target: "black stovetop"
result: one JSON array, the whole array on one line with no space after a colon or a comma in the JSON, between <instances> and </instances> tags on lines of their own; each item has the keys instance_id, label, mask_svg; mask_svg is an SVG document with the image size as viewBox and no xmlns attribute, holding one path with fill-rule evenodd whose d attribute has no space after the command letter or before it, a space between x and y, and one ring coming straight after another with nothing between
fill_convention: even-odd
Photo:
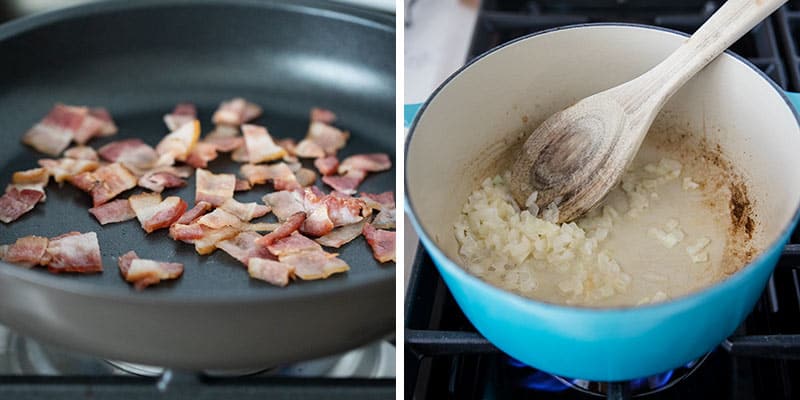
<instances>
[{"instance_id":1,"label":"black stovetop","mask_svg":"<svg viewBox=\"0 0 800 400\"><path fill-rule=\"evenodd\" d=\"M460 310L425 250L420 247L414 259L405 306L406 319L405 386L406 397L418 399L585 399L598 398L562 384L547 374L520 364L499 351L479 334ZM794 235L755 309L733 336L719 346L689 376L666 389L642 398L655 399L800 399L800 257L800 229ZM470 59L499 44L523 35L559 26L590 22L631 22L662 26L691 33L718 7L721 1L547 0L484 0L478 18L469 55ZM792 1L733 45L732 50L751 61L783 88L800 92L800 0Z\"/></svg>"}]
</instances>

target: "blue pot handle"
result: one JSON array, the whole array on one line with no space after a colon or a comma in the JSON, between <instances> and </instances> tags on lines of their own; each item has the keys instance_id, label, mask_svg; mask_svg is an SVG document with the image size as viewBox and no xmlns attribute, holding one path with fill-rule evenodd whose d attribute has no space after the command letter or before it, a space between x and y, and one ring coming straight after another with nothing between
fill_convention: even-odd
<instances>
[{"instance_id":1,"label":"blue pot handle","mask_svg":"<svg viewBox=\"0 0 800 400\"><path fill-rule=\"evenodd\" d=\"M411 104L404 104L404 128L408 128L411 125L422 106L424 103L415 103ZM794 104L800 105L800 102Z\"/></svg>"},{"instance_id":2,"label":"blue pot handle","mask_svg":"<svg viewBox=\"0 0 800 400\"><path fill-rule=\"evenodd\" d=\"M795 110L799 113L800 113L800 93L796 92L793 92L785 91L786 96L787 96Z\"/></svg>"}]
</instances>

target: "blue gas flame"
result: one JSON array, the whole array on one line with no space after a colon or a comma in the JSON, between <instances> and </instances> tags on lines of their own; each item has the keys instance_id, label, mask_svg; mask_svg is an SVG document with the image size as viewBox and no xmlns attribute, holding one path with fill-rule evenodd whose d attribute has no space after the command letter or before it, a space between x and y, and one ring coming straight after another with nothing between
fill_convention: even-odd
<instances>
[{"instance_id":1,"label":"blue gas flame","mask_svg":"<svg viewBox=\"0 0 800 400\"><path fill-rule=\"evenodd\" d=\"M560 392L570 388L568 386L550 374L540 371L535 371L522 379L521 383L526 387L531 389L550 392Z\"/></svg>"}]
</instances>

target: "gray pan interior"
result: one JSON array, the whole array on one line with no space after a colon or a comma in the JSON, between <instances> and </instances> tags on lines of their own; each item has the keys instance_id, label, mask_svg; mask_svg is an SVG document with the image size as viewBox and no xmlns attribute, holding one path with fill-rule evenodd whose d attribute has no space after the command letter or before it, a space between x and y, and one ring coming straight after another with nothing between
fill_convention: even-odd
<instances>
[{"instance_id":1,"label":"gray pan interior","mask_svg":"<svg viewBox=\"0 0 800 400\"><path fill-rule=\"evenodd\" d=\"M351 132L351 139L339 157L366 152L387 152L395 160L395 41L394 18L321 2L237 1L147 1L102 3L63 10L0 26L0 185L8 182L13 171L36 167L36 159L48 157L20 144L20 136L57 102L108 107L120 129L118 136L89 143L96 148L111 140L138 136L153 146L167 132L160 117L180 101L197 103L204 134L211 129L210 115L221 100L241 95L264 106L265 114L255 122L267 126L275 137L303 138L307 127L309 107L320 106L334 110L340 116L337 125ZM274 365L342 350L389 333L394 325L394 264L377 264L362 237L338 250L352 270L321 281L297 281L283 289L249 279L243 266L220 250L209 256L197 256L192 245L172 241L163 230L146 235L135 220L101 227L88 212L91 197L68 185L49 184L46 202L14 223L0 226L0 243L9 243L24 235L54 236L69 231L97 231L106 272L95 275L53 275L41 269L27 270L6 264L0 264L0 320L24 333L77 350L118 359L192 369ZM181 279L136 292L118 276L115 257L134 249L141 257L185 263L186 271ZM395 189L395 170L369 176L359 189L375 193ZM214 172L236 172L239 166L223 154L208 167ZM260 186L235 197L242 201L256 201L272 187ZM185 188L166 191L194 204L194 179Z\"/></svg>"}]
</instances>

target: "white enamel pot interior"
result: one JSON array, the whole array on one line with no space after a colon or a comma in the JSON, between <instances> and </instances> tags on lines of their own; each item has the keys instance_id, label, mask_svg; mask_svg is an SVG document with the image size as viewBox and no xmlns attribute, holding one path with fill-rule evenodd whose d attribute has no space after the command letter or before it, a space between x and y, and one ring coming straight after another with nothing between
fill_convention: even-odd
<instances>
[{"instance_id":1,"label":"white enamel pot interior","mask_svg":"<svg viewBox=\"0 0 800 400\"><path fill-rule=\"evenodd\" d=\"M457 302L479 332L508 354L542 370L570 377L610 381L636 378L665 371L704 354L729 335L751 310L769 276L796 220L800 194L800 131L796 114L779 88L749 63L729 53L723 54L684 86L666 105L656 123L669 122L718 145L747 183L766 251L733 276L706 289L656 305L611 309L591 309L554 305L523 298L487 284L462 270L453 225L469 193L486 177L495 175L508 159L509 150L546 117L590 95L632 79L660 62L686 39L684 35L658 28L623 24L595 24L561 28L529 36L496 48L457 72L438 89L420 111L410 129L406 145L406 198L409 215Z\"/></svg>"}]
</instances>

